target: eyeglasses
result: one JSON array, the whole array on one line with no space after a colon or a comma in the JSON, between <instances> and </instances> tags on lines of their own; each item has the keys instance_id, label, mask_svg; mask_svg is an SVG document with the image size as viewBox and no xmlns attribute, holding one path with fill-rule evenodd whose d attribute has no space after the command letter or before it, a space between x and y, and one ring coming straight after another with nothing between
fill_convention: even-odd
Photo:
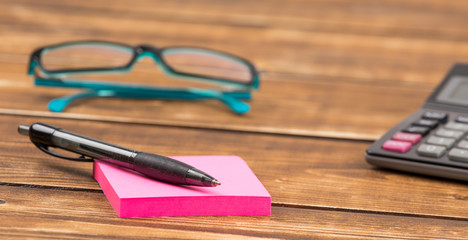
<instances>
[{"instance_id":1,"label":"eyeglasses","mask_svg":"<svg viewBox=\"0 0 468 240\"><path fill-rule=\"evenodd\" d=\"M64 43L40 48L32 53L29 64L28 75L34 75L35 85L40 86L88 89L86 91L58 98L49 102L48 107L51 111L61 112L71 103L79 99L98 97L136 98L149 99L180 99L187 100L216 99L222 102L235 112L241 114L250 111L249 105L242 101L251 99L251 90L259 88L259 75L253 64L246 60L226 53L203 48L185 47L178 47L158 48L147 45L131 46L117 43L98 41L80 41ZM224 86L225 90L211 88L185 87L172 88L104 81L77 79L68 78L72 75L129 72L137 62L145 57L152 58L165 74L171 77L202 81Z\"/></svg>"}]
</instances>

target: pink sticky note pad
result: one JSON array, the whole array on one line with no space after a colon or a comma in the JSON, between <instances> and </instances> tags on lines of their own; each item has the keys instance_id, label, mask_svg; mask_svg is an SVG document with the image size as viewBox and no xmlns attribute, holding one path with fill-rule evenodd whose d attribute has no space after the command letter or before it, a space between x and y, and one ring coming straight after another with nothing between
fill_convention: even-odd
<instances>
[{"instance_id":1,"label":"pink sticky note pad","mask_svg":"<svg viewBox=\"0 0 468 240\"><path fill-rule=\"evenodd\" d=\"M208 216L231 215L271 215L271 196L245 162L239 156L182 156L173 158L193 166L211 175L221 182L221 186L213 187L202 187L170 184L147 178L129 171L98 161L94 162L94 177L100 185L104 193L117 213L121 217L177 216Z\"/></svg>"}]
</instances>

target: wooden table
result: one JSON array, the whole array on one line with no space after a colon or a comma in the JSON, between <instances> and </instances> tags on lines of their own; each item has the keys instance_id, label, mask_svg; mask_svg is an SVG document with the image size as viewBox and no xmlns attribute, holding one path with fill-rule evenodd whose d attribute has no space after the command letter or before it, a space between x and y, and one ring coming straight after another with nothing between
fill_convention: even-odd
<instances>
[{"instance_id":1,"label":"wooden table","mask_svg":"<svg viewBox=\"0 0 468 240\"><path fill-rule=\"evenodd\" d=\"M466 183L374 168L365 162L364 153L368 145L405 117L419 108L450 67L456 62L468 62L468 1L347 0L305 1L301 0L175 1L114 1L3 0L0 6L0 239L27 238L99 238L137 239L153 237L165 239L322 239L362 238L457 239L468 238L468 187ZM46 107L49 100L77 91L72 89L57 89L34 86L26 71L29 55L35 48L59 42L84 39L100 39L130 44L149 43L157 46L188 45L219 49L250 59L262 72L261 86L251 102L252 111L245 115L235 115L218 101L191 101L96 99L77 102L62 113L50 113ZM48 123L131 148L167 155L239 155L246 161L272 196L272 216L118 218L92 176L92 164L71 162L53 158L38 151L27 138L16 133L17 124ZM130 74L113 77L131 81L166 81L151 61L143 61Z\"/></svg>"}]
</instances>

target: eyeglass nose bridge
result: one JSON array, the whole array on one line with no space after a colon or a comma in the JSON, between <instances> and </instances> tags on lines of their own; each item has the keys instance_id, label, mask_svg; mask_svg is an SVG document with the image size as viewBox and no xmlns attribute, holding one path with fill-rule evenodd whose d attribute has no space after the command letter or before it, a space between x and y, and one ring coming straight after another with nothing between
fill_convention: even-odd
<instances>
[{"instance_id":1,"label":"eyeglass nose bridge","mask_svg":"<svg viewBox=\"0 0 468 240\"><path fill-rule=\"evenodd\" d=\"M156 65L161 68L164 72L169 74L172 73L172 69L164 63L164 62L161 58L160 54L161 50L153 46L149 45L139 45L136 49L136 62L138 62L144 59L145 58L150 58L154 60Z\"/></svg>"}]
</instances>

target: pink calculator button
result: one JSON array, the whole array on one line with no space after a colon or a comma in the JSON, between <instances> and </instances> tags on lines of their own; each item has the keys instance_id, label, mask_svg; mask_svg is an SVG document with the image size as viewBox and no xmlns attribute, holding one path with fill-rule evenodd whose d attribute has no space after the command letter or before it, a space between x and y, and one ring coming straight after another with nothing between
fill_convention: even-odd
<instances>
[{"instance_id":1,"label":"pink calculator button","mask_svg":"<svg viewBox=\"0 0 468 240\"><path fill-rule=\"evenodd\" d=\"M404 153L410 150L412 145L410 142L397 141L393 140L388 140L383 144L382 148L385 150L396 152Z\"/></svg>"},{"instance_id":2,"label":"pink calculator button","mask_svg":"<svg viewBox=\"0 0 468 240\"><path fill-rule=\"evenodd\" d=\"M396 133L395 133L392 139L398 141L410 142L411 144L415 144L419 142L421 138L421 136L420 134L406 133L402 132L398 132Z\"/></svg>"}]
</instances>

